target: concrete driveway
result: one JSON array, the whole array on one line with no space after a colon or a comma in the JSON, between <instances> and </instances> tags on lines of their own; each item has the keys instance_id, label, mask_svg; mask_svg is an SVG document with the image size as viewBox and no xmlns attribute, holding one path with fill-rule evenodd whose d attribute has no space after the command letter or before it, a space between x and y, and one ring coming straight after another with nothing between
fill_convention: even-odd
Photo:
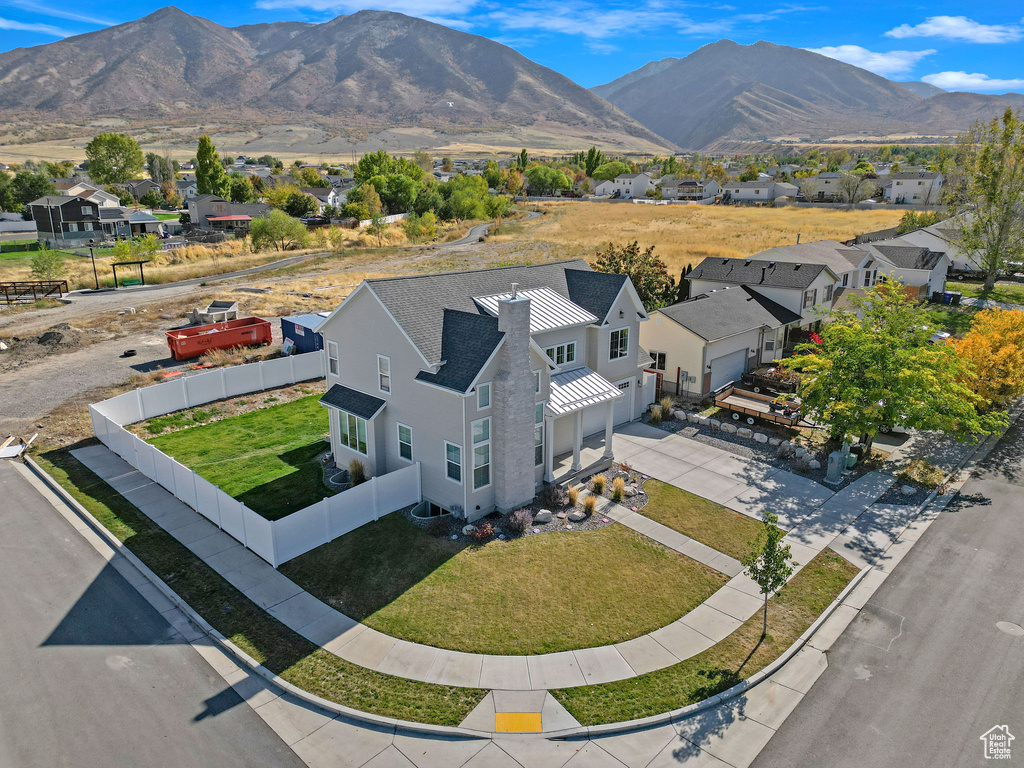
<instances>
[{"instance_id":1,"label":"concrete driveway","mask_svg":"<svg viewBox=\"0 0 1024 768\"><path fill-rule=\"evenodd\" d=\"M638 422L634 422L617 429L614 446L616 460L627 463L640 472L759 520L764 509L779 516L780 527L791 529L798 520L833 496L831 490L811 480L753 459L748 459L727 451Z\"/></svg>"}]
</instances>

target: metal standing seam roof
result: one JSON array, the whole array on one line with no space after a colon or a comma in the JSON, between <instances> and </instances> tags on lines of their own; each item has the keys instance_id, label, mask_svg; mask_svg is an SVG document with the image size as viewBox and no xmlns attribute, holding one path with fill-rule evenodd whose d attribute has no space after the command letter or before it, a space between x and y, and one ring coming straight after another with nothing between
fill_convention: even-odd
<instances>
[{"instance_id":1,"label":"metal standing seam roof","mask_svg":"<svg viewBox=\"0 0 1024 768\"><path fill-rule=\"evenodd\" d=\"M597 322L599 318L546 286L541 288L519 291L518 296L531 300L530 315L530 334L566 327ZM475 303L492 316L497 316L500 301L512 299L512 292L474 298Z\"/></svg>"},{"instance_id":2,"label":"metal standing seam roof","mask_svg":"<svg viewBox=\"0 0 1024 768\"><path fill-rule=\"evenodd\" d=\"M545 409L549 414L557 417L578 411L589 406L617 399L625 395L620 389L589 368L582 367L573 370L553 375L550 380L550 397Z\"/></svg>"}]
</instances>

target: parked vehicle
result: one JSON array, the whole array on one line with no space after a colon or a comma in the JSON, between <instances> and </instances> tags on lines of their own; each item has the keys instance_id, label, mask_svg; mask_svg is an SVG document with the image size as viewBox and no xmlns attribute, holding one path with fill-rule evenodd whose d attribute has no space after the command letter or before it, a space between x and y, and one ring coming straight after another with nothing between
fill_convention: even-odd
<instances>
[{"instance_id":1,"label":"parked vehicle","mask_svg":"<svg viewBox=\"0 0 1024 768\"><path fill-rule=\"evenodd\" d=\"M758 419L769 422L793 426L800 422L801 418L798 399L781 396L774 397L770 395L755 393L734 387L730 387L716 395L715 402L718 407L732 412L732 419L736 421L745 420L748 425L754 425Z\"/></svg>"},{"instance_id":2,"label":"parked vehicle","mask_svg":"<svg viewBox=\"0 0 1024 768\"><path fill-rule=\"evenodd\" d=\"M794 371L778 366L765 366L746 372L741 375L741 382L755 393L780 394L791 394L797 391L800 381L800 375Z\"/></svg>"},{"instance_id":3,"label":"parked vehicle","mask_svg":"<svg viewBox=\"0 0 1024 768\"><path fill-rule=\"evenodd\" d=\"M198 357L212 349L228 349L240 347L268 345L272 338L272 329L269 321L256 317L246 317L228 321L191 327L166 332L167 342L173 357L178 361Z\"/></svg>"}]
</instances>

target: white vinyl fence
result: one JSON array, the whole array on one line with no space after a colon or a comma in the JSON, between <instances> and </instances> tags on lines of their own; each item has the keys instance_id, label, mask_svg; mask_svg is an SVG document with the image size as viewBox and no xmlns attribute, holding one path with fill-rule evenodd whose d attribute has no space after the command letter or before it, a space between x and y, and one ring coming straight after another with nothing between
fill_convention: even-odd
<instances>
[{"instance_id":1,"label":"white vinyl fence","mask_svg":"<svg viewBox=\"0 0 1024 768\"><path fill-rule=\"evenodd\" d=\"M112 451L275 567L397 509L421 501L420 467L418 463L387 474L313 504L276 521L267 520L191 470L123 428L129 424L233 396L324 377L324 356L320 351L234 367L217 369L142 388L89 406L94 434Z\"/></svg>"}]
</instances>

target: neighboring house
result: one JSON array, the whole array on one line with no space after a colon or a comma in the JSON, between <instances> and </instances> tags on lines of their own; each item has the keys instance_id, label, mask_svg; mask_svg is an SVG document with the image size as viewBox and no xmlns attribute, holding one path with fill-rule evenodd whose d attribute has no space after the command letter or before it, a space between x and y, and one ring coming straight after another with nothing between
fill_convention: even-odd
<instances>
[{"instance_id":1,"label":"neighboring house","mask_svg":"<svg viewBox=\"0 0 1024 768\"><path fill-rule=\"evenodd\" d=\"M803 167L795 164L785 164L778 166L770 166L765 169L765 174L773 178L783 175L787 175L791 176L797 172L803 170Z\"/></svg>"},{"instance_id":2,"label":"neighboring house","mask_svg":"<svg viewBox=\"0 0 1024 768\"><path fill-rule=\"evenodd\" d=\"M616 188L614 180L603 180L593 182L593 194L597 196L610 196L614 193Z\"/></svg>"},{"instance_id":3,"label":"neighboring house","mask_svg":"<svg viewBox=\"0 0 1024 768\"><path fill-rule=\"evenodd\" d=\"M838 183L844 174L837 172L823 172L813 176L807 177L806 181L810 183L812 193L807 195L809 201L816 202L837 202L839 199L839 188Z\"/></svg>"},{"instance_id":4,"label":"neighboring house","mask_svg":"<svg viewBox=\"0 0 1024 768\"><path fill-rule=\"evenodd\" d=\"M943 178L942 173L922 171L924 172L903 172L891 174L883 193L886 201L898 204L919 204L928 205L940 203Z\"/></svg>"},{"instance_id":5,"label":"neighboring house","mask_svg":"<svg viewBox=\"0 0 1024 768\"><path fill-rule=\"evenodd\" d=\"M182 201L187 202L198 195L198 188L196 180L180 179L175 181L175 188Z\"/></svg>"},{"instance_id":6,"label":"neighboring house","mask_svg":"<svg viewBox=\"0 0 1024 768\"><path fill-rule=\"evenodd\" d=\"M900 238L890 240L873 242L862 247L877 257L879 277L888 277L899 280L907 288L909 293L919 299L926 299L935 293L944 291L951 262L945 253L910 243Z\"/></svg>"},{"instance_id":7,"label":"neighboring house","mask_svg":"<svg viewBox=\"0 0 1024 768\"><path fill-rule=\"evenodd\" d=\"M691 296L729 286L746 286L801 317L800 322L792 327L808 328L822 321L824 312L832 307L834 291L838 278L834 271L823 264L803 263L791 263L779 260L739 259L707 257L688 276ZM790 326L787 326L787 342Z\"/></svg>"},{"instance_id":8,"label":"neighboring house","mask_svg":"<svg viewBox=\"0 0 1024 768\"><path fill-rule=\"evenodd\" d=\"M271 206L261 203L233 203L216 195L199 195L188 201L188 211L192 225L202 229L234 233L238 235L246 235L253 219L266 217Z\"/></svg>"},{"instance_id":9,"label":"neighboring house","mask_svg":"<svg viewBox=\"0 0 1024 768\"><path fill-rule=\"evenodd\" d=\"M717 182L711 179L697 180L681 180L673 178L667 181L663 181L660 187L663 199L697 202L704 202L713 201L721 192L721 187Z\"/></svg>"},{"instance_id":10,"label":"neighboring house","mask_svg":"<svg viewBox=\"0 0 1024 768\"><path fill-rule=\"evenodd\" d=\"M955 240L955 224L952 219L946 219L935 224L899 235L898 239L910 244L926 247L932 250L945 252L950 261L951 269L961 272L972 272L983 271L981 259L977 254L961 251Z\"/></svg>"},{"instance_id":11,"label":"neighboring house","mask_svg":"<svg viewBox=\"0 0 1024 768\"><path fill-rule=\"evenodd\" d=\"M151 234L160 236L163 230L162 226L162 222L150 213L143 211L134 211L127 216L131 234L134 237Z\"/></svg>"},{"instance_id":12,"label":"neighboring house","mask_svg":"<svg viewBox=\"0 0 1024 768\"><path fill-rule=\"evenodd\" d=\"M723 194L727 194L732 202L744 203L749 202L764 202L774 200L780 197L796 196L798 192L797 186L792 184L767 180L760 180L746 182L730 181L723 185Z\"/></svg>"},{"instance_id":13,"label":"neighboring house","mask_svg":"<svg viewBox=\"0 0 1024 768\"><path fill-rule=\"evenodd\" d=\"M321 401L330 410L330 445L338 467L358 459L372 475L382 475L418 461L421 465L422 495L435 515L447 510L472 521L497 510L506 512L530 503L542 481L554 481L555 455L572 452L572 473L580 471L582 438L603 432L605 461L612 460L612 426L638 418L653 399L654 378L639 367L639 326L648 316L627 276L594 272L582 259L554 263L364 281L316 330L324 336L328 391Z\"/></svg>"},{"instance_id":14,"label":"neighboring house","mask_svg":"<svg viewBox=\"0 0 1024 768\"><path fill-rule=\"evenodd\" d=\"M149 192L154 191L162 197L162 191L160 185L151 179L142 179L128 182L127 187L128 190L137 201Z\"/></svg>"},{"instance_id":15,"label":"neighboring house","mask_svg":"<svg viewBox=\"0 0 1024 768\"><path fill-rule=\"evenodd\" d=\"M652 367L659 377L660 391L678 394L706 395L738 380L743 373L782 357L786 327L800 325L800 315L761 295L749 286L721 288L703 293L689 300L651 312L650 321L640 327L640 342L654 361Z\"/></svg>"},{"instance_id":16,"label":"neighboring house","mask_svg":"<svg viewBox=\"0 0 1024 768\"><path fill-rule=\"evenodd\" d=\"M621 174L615 177L613 181L612 194L617 192L619 198L628 199L646 196L646 193L654 188L654 180L650 173L645 172L643 173L635 173Z\"/></svg>"},{"instance_id":17,"label":"neighboring house","mask_svg":"<svg viewBox=\"0 0 1024 768\"><path fill-rule=\"evenodd\" d=\"M332 187L316 188L310 188L301 188L302 192L315 198L318 202L318 212L322 214L327 206L331 206L337 208L344 204L341 199L336 189Z\"/></svg>"},{"instance_id":18,"label":"neighboring house","mask_svg":"<svg viewBox=\"0 0 1024 768\"><path fill-rule=\"evenodd\" d=\"M38 240L54 247L67 247L114 237L131 237L131 232L126 211L120 208L102 208L92 201L80 196L48 195L33 201L27 206L38 233Z\"/></svg>"},{"instance_id":19,"label":"neighboring house","mask_svg":"<svg viewBox=\"0 0 1024 768\"><path fill-rule=\"evenodd\" d=\"M88 183L76 182L72 185L59 193L63 195L82 197L89 200L102 208L120 208L120 200L117 196L96 187Z\"/></svg>"}]
</instances>

